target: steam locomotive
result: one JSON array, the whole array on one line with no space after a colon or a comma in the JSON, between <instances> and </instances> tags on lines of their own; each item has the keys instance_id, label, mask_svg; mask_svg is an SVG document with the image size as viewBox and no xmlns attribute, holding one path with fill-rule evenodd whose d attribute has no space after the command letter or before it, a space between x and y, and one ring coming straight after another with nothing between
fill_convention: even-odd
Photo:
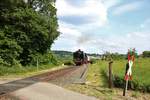
<instances>
[{"instance_id":1,"label":"steam locomotive","mask_svg":"<svg viewBox=\"0 0 150 100\"><path fill-rule=\"evenodd\" d=\"M73 53L73 60L76 66L82 65L83 64L87 64L88 62L88 57L86 53L85 53L79 49L79 50Z\"/></svg>"}]
</instances>

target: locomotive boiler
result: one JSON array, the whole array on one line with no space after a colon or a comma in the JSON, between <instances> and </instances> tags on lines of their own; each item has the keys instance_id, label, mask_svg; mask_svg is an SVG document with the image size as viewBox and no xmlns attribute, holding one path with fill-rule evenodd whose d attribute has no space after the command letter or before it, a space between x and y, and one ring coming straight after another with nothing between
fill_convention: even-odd
<instances>
[{"instance_id":1,"label":"locomotive boiler","mask_svg":"<svg viewBox=\"0 0 150 100\"><path fill-rule=\"evenodd\" d=\"M88 57L86 53L85 53L79 49L79 50L73 53L73 60L76 66L80 66L80 65L88 63Z\"/></svg>"}]
</instances>

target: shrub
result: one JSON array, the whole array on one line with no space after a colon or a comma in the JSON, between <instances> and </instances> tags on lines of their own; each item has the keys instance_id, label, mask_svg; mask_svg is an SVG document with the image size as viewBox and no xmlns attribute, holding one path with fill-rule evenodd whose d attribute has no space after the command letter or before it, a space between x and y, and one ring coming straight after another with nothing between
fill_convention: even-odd
<instances>
[{"instance_id":1,"label":"shrub","mask_svg":"<svg viewBox=\"0 0 150 100\"><path fill-rule=\"evenodd\" d=\"M65 60L64 65L73 65L75 64L71 61L66 61Z\"/></svg>"},{"instance_id":2,"label":"shrub","mask_svg":"<svg viewBox=\"0 0 150 100\"><path fill-rule=\"evenodd\" d=\"M128 85L128 89L137 90L138 90L142 92L149 92L150 94L150 85L148 85L141 83L140 82L136 80L131 80L133 81L129 81ZM125 82L126 81L122 78L117 76L115 76L113 80L114 85L115 87L124 88Z\"/></svg>"}]
</instances>

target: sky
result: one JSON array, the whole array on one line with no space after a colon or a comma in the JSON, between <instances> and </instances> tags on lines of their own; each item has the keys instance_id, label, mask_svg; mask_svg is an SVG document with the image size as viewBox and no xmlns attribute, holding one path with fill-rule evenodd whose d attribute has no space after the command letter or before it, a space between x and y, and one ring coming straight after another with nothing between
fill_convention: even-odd
<instances>
[{"instance_id":1,"label":"sky","mask_svg":"<svg viewBox=\"0 0 150 100\"><path fill-rule=\"evenodd\" d=\"M57 15L58 19L59 29L58 29L61 33L59 37L57 38L52 46L52 50L58 50L75 51L79 49L80 49L88 53L97 53L101 54L107 51L113 53L117 52L120 53L125 53L131 48L135 48L138 53L141 53L146 50L150 50L150 8L149 3L150 5L150 0L56 0Z\"/></svg>"}]
</instances>

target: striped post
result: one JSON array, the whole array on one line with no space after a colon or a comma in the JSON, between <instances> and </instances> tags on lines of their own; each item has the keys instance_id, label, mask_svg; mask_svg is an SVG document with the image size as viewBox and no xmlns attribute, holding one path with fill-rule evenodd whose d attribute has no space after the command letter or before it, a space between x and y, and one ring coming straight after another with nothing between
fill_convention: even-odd
<instances>
[{"instance_id":1,"label":"striped post","mask_svg":"<svg viewBox=\"0 0 150 100\"><path fill-rule=\"evenodd\" d=\"M125 84L123 94L124 97L128 88L128 81L131 80L132 80L132 67L134 62L135 56L134 58L135 49L131 50L128 50L128 63L127 63L125 77L124 78L126 83Z\"/></svg>"}]
</instances>

